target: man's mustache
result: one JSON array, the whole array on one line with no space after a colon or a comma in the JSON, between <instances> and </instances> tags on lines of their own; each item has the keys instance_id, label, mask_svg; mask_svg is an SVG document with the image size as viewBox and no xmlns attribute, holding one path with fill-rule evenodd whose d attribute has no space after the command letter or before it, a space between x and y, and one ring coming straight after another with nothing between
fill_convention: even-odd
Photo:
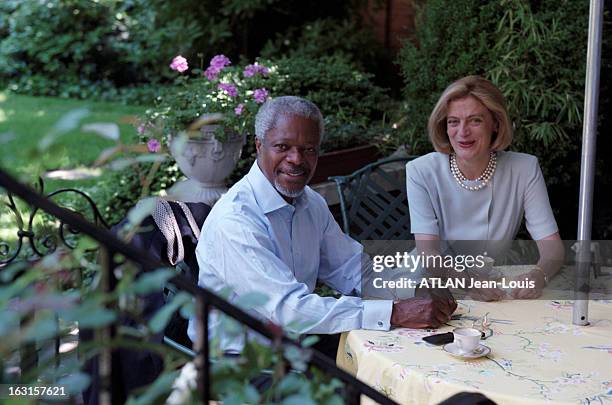
<instances>
[{"instance_id":1,"label":"man's mustache","mask_svg":"<svg viewBox=\"0 0 612 405\"><path fill-rule=\"evenodd\" d=\"M288 174L297 175L305 174L309 174L310 173L310 169L309 167L304 165L299 165L301 166L288 166L281 168L282 171Z\"/></svg>"}]
</instances>

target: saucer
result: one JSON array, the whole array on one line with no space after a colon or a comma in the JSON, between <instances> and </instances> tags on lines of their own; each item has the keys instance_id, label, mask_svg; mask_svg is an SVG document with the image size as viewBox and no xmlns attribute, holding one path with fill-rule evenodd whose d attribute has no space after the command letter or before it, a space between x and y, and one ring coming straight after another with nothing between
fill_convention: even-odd
<instances>
[{"instance_id":1,"label":"saucer","mask_svg":"<svg viewBox=\"0 0 612 405\"><path fill-rule=\"evenodd\" d=\"M479 358L490 354L491 350L489 347L482 344L480 344L471 352L466 353L460 352L457 346L454 343L450 343L443 346L443 350L452 355L458 357L469 359Z\"/></svg>"}]
</instances>

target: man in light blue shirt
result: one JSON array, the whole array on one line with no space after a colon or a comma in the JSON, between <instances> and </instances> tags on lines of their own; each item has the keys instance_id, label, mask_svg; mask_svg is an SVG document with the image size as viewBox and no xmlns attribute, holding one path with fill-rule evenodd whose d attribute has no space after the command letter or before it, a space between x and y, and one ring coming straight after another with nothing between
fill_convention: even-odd
<instances>
[{"instance_id":1,"label":"man in light blue shirt","mask_svg":"<svg viewBox=\"0 0 612 405\"><path fill-rule=\"evenodd\" d=\"M231 302L254 291L268 295L267 303L248 309L253 315L306 334L334 334L355 329L389 330L390 326L421 327L436 327L447 321L456 307L453 300L435 300L428 297L410 299L394 302L390 300L364 300L360 298L362 269L363 247L341 231L322 197L307 186L316 168L323 128L323 121L320 111L313 103L298 97L287 96L269 100L259 110L255 123L257 159L247 175L233 186L215 205L204 223L196 252L199 265L199 285L218 292L229 287ZM210 326L213 333L220 333L222 350L240 352L244 344L244 336L226 333L220 329L219 319L212 313ZM341 298L321 297L313 292L318 279L342 293ZM195 326L191 320L188 335L195 340Z\"/></svg>"}]
</instances>

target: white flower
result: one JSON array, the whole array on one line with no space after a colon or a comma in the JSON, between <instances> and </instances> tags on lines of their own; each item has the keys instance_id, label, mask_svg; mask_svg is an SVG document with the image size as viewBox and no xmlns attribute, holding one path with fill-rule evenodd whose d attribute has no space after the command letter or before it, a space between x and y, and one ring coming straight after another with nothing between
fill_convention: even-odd
<instances>
[{"instance_id":1,"label":"white flower","mask_svg":"<svg viewBox=\"0 0 612 405\"><path fill-rule=\"evenodd\" d=\"M197 389L197 371L194 362L188 362L183 366L179 375L174 382L172 387L173 389L170 395L166 400L166 404L173 405L181 405L190 401L192 397L192 393Z\"/></svg>"}]
</instances>

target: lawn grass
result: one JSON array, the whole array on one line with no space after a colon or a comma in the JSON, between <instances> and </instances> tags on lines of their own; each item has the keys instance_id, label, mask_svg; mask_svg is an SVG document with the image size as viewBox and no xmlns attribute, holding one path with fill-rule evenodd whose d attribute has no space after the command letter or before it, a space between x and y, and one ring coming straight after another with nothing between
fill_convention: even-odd
<instances>
[{"instance_id":1,"label":"lawn grass","mask_svg":"<svg viewBox=\"0 0 612 405\"><path fill-rule=\"evenodd\" d=\"M35 183L39 175L52 170L77 168L90 166L105 148L114 146L116 142L91 133L83 133L80 129L83 124L98 122L117 123L120 129L120 138L123 143L133 143L136 139L136 131L130 119L144 112L147 107L131 107L116 103L86 101L44 97L36 97L0 92L0 167L19 177L22 182ZM75 130L69 131L57 138L52 147L42 152L38 150L39 142L66 113L84 107L89 110L88 115L82 119ZM104 172L100 177L76 180L45 179L45 193L64 187L77 188L89 194L101 180L110 173ZM0 208L0 241L14 240L16 232L16 225L14 217L3 204ZM23 204L19 204L20 209L25 208Z\"/></svg>"},{"instance_id":2,"label":"lawn grass","mask_svg":"<svg viewBox=\"0 0 612 405\"><path fill-rule=\"evenodd\" d=\"M37 146L43 136L49 132L62 116L73 110L84 107L89 110L89 115L82 120L81 124L100 122L113 122L119 124L121 142L134 142L135 129L128 119L143 112L145 107L131 107L116 103L112 103L17 95L5 92L0 94L0 143L2 150L0 157L0 166L22 175L38 175L40 171L71 168L92 164L105 148L112 146L114 142L91 133L84 133L79 129L68 132L60 137L51 149L42 153L37 150Z\"/></svg>"}]
</instances>

